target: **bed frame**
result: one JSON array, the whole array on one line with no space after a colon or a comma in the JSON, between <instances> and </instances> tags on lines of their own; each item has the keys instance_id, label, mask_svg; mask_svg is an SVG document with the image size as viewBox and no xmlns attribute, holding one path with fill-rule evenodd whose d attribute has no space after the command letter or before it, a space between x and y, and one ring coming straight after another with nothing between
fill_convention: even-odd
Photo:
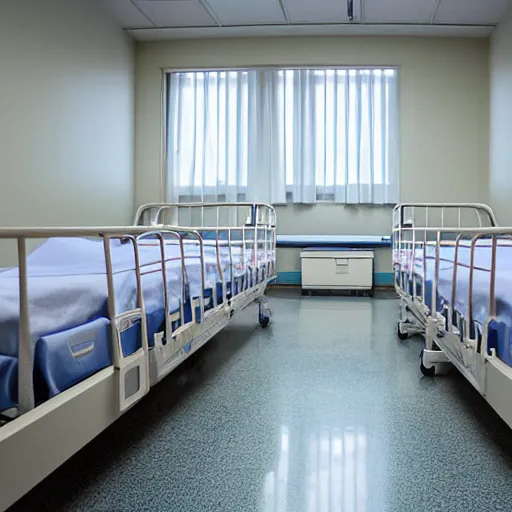
<instances>
[{"instance_id":1,"label":"bed frame","mask_svg":"<svg viewBox=\"0 0 512 512\"><path fill-rule=\"evenodd\" d=\"M425 203L397 204L393 216L393 261L395 277L395 288L401 299L401 315L398 325L398 335L402 340L411 334L422 334L425 339L425 348L421 351L420 368L423 375L430 376L445 373L454 365L496 411L508 425L512 428L512 368L498 358L495 349L488 346L490 323L496 319L496 257L498 240L512 237L512 228L498 228L492 211L487 205L468 203L447 204ZM489 272L489 302L485 321L482 325L474 321L471 314L473 307L473 276L476 271ZM451 302L439 304L438 289L442 247L450 244L454 250L452 290ZM457 275L461 268L468 269L468 300L466 317L454 307ZM485 238L492 249L489 269L475 265L475 251L478 242ZM434 252L434 274L429 287L426 269L426 254L427 248ZM470 250L469 265L459 260L459 248L463 245ZM414 270L417 251L422 251L423 272L419 275ZM464 222L460 219L464 216L473 218L473 222Z\"/></svg>"},{"instance_id":2,"label":"bed frame","mask_svg":"<svg viewBox=\"0 0 512 512\"><path fill-rule=\"evenodd\" d=\"M393 221L392 240L394 283L395 289L400 298L400 318L397 325L397 333L399 338L403 340L414 334L426 335L427 321L430 316L430 299L435 296L435 290L428 289L423 280L413 272L415 261L414 257L416 249L421 249L425 251L428 245L437 243L436 233L447 232L459 233L462 229L482 229L486 226L495 227L496 221L493 212L487 205L476 203L400 203L393 209Z\"/></svg>"},{"instance_id":3,"label":"bed frame","mask_svg":"<svg viewBox=\"0 0 512 512\"><path fill-rule=\"evenodd\" d=\"M252 203L201 203L179 204L158 203L140 206L132 227L56 228L0 228L0 239L14 239L17 244L20 296L20 313L18 370L18 408L10 412L13 419L0 427L0 510L6 509L105 429L149 392L151 387L161 380L229 323L232 316L255 301L259 303L258 319L263 328L268 325L271 315L265 296L266 286L276 277L276 216L272 205ZM33 381L34 345L31 340L27 267L27 240L52 237L92 237L102 239L105 251L108 308L111 325L111 351L113 364L39 405L35 405ZM165 244L171 238L181 246L183 283L186 277L184 244L194 239L201 249L203 295L192 300L192 320L172 330L171 324L180 316L180 312L166 315L166 332L173 332L167 340L163 332L155 335L153 348L148 342L141 276L144 272L139 263L137 245L148 239L160 244L162 257L162 287L167 307L167 292ZM133 246L137 288L137 306L134 310L115 316L113 269L109 242L115 238ZM216 246L218 273L221 277L221 300L217 299L216 289L212 294L213 307L206 309L204 244L207 239ZM252 249L252 266L242 269L243 275L235 293L234 282L227 284L221 261L221 248L228 249L232 271L232 248L237 245L241 248L243 262L245 251ZM124 357L120 341L120 332L139 319L142 339L141 348L131 355ZM184 285L180 291L182 306L186 301Z\"/></svg>"}]
</instances>

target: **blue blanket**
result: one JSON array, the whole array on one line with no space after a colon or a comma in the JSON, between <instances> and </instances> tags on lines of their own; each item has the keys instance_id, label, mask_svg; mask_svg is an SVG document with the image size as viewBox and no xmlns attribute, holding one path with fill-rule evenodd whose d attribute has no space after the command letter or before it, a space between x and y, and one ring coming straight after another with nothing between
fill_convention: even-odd
<instances>
[{"instance_id":1,"label":"blue blanket","mask_svg":"<svg viewBox=\"0 0 512 512\"><path fill-rule=\"evenodd\" d=\"M27 257L31 336L34 342L42 336L54 333L80 325L100 316L107 316L107 285L103 241L75 238L54 238L47 241ZM18 268L11 268L0 273L0 354L16 356L18 351L19 299ZM137 302L137 290L133 247L131 243L123 244L118 241L111 241L111 248L114 279L116 314L135 309ZM160 245L153 240L139 243L139 254L142 274L142 284L145 306L148 313L164 306L161 266ZM182 286L182 267L179 245L170 243L166 245L166 266L170 312L178 309ZM200 296L202 291L200 251L197 243L185 246L187 280L191 296ZM220 280L217 265L216 247L208 243L205 247L205 260L206 288L211 288ZM229 261L229 250L222 250L222 266L227 269ZM240 248L232 248L232 258L239 262L241 252ZM235 267L240 276L243 266L238 263ZM246 251L246 263L250 256L250 251Z\"/></svg>"}]
</instances>

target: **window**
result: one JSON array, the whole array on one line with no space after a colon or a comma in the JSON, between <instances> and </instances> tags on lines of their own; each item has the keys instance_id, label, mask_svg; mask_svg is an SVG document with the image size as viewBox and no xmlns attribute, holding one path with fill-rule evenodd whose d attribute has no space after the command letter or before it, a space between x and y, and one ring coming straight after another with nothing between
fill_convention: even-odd
<instances>
[{"instance_id":1,"label":"window","mask_svg":"<svg viewBox=\"0 0 512 512\"><path fill-rule=\"evenodd\" d=\"M345 69L277 69L170 73L168 77L168 140L169 194L173 200L209 199L214 200L262 200L276 203L329 201L343 203L392 203L398 200L397 138L397 70L391 68Z\"/></svg>"}]
</instances>

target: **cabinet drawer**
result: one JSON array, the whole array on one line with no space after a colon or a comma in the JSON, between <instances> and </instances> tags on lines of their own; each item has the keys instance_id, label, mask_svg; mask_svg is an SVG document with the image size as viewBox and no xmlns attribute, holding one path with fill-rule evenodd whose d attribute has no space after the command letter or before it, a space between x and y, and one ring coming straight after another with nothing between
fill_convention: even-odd
<instances>
[{"instance_id":1,"label":"cabinet drawer","mask_svg":"<svg viewBox=\"0 0 512 512\"><path fill-rule=\"evenodd\" d=\"M337 288L371 288L373 280L373 258L319 258L310 257L301 259L302 273L302 287Z\"/></svg>"}]
</instances>

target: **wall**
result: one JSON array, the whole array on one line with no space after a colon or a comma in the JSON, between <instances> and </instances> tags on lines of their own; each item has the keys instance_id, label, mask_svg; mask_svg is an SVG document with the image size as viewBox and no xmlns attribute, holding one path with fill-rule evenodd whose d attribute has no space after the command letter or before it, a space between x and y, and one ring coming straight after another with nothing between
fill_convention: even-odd
<instances>
[{"instance_id":1,"label":"wall","mask_svg":"<svg viewBox=\"0 0 512 512\"><path fill-rule=\"evenodd\" d=\"M134 43L110 21L99 0L18 0L0 3L0 224L4 226L37 225L64 225L125 224L130 221L133 210L134 106Z\"/></svg>"},{"instance_id":2,"label":"wall","mask_svg":"<svg viewBox=\"0 0 512 512\"><path fill-rule=\"evenodd\" d=\"M136 203L162 200L162 68L206 68L260 65L396 65L400 67L399 97L401 201L488 201L488 44L487 40L426 38L311 38L303 38L177 41L139 44L137 48L136 83ZM390 207L347 207L331 205L318 205L313 207L289 206L278 208L278 232L285 234L336 233L389 234L391 220ZM293 271L299 269L298 250L279 250L278 265L280 271ZM389 272L391 268L390 250L377 253L376 272Z\"/></svg>"},{"instance_id":3,"label":"wall","mask_svg":"<svg viewBox=\"0 0 512 512\"><path fill-rule=\"evenodd\" d=\"M490 169L489 173L490 195L490 203L496 214L500 224L508 226L512 225L512 146L511 142L512 130L512 8L511 6L500 24L491 41L490 80Z\"/></svg>"}]
</instances>

